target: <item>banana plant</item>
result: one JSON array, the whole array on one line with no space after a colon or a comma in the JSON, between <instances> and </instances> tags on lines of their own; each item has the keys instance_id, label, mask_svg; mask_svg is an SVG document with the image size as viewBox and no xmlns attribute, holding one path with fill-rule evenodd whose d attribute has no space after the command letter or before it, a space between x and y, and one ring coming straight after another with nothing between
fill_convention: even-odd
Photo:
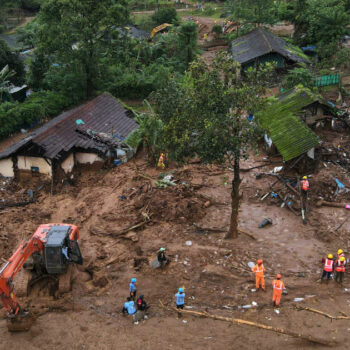
<instances>
[{"instance_id":1,"label":"banana plant","mask_svg":"<svg viewBox=\"0 0 350 350\"><path fill-rule=\"evenodd\" d=\"M9 79L14 75L15 75L15 72L11 70L10 70L8 65L6 65L0 72L0 103L2 100L2 96L4 92L8 92L9 91L10 83Z\"/></svg>"}]
</instances>

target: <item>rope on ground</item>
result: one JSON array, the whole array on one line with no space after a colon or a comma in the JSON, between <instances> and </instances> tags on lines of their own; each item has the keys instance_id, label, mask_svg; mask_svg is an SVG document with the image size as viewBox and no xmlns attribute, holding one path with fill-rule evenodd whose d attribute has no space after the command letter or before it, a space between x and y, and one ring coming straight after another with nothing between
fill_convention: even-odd
<instances>
[{"instance_id":1,"label":"rope on ground","mask_svg":"<svg viewBox=\"0 0 350 350\"><path fill-rule=\"evenodd\" d=\"M226 317L210 314L207 312L203 312L184 310L173 308L175 307L167 308L160 300L160 304L162 308L172 311L195 316L200 317L205 317L228 322L235 323L241 325L245 325L270 331L287 335L293 337L308 341L313 343L318 344L329 346L335 345L335 342L325 340L307 335L302 334L280 328L270 326L245 320Z\"/></svg>"},{"instance_id":2,"label":"rope on ground","mask_svg":"<svg viewBox=\"0 0 350 350\"><path fill-rule=\"evenodd\" d=\"M344 313L344 316L333 316L329 314L319 310L307 307L297 306L294 307L298 310L300 310L307 311L319 314L331 319L332 320L350 320L350 317L345 315Z\"/></svg>"}]
</instances>

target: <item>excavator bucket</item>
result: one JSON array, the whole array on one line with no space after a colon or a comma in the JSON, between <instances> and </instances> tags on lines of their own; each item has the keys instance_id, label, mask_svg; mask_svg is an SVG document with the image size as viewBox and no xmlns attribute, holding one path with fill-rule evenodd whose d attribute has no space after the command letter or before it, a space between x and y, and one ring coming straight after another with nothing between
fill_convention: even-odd
<instances>
[{"instance_id":1,"label":"excavator bucket","mask_svg":"<svg viewBox=\"0 0 350 350\"><path fill-rule=\"evenodd\" d=\"M13 316L8 316L7 319L7 323L8 331L11 332L18 332L29 331L31 327L35 321L35 318L31 313L27 312L22 313L24 314Z\"/></svg>"}]
</instances>

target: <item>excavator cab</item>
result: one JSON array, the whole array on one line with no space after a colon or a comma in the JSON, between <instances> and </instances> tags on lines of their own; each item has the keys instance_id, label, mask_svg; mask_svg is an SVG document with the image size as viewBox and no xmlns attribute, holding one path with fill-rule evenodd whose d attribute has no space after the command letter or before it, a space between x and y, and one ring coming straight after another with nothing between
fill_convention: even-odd
<instances>
[{"instance_id":1,"label":"excavator cab","mask_svg":"<svg viewBox=\"0 0 350 350\"><path fill-rule=\"evenodd\" d=\"M46 241L44 245L45 266L48 274L62 274L66 273L69 263L71 262L82 265L83 261L82 257L77 241L75 240L70 240L70 236L71 226L62 226L56 225L51 227L47 233L46 237Z\"/></svg>"}]
</instances>

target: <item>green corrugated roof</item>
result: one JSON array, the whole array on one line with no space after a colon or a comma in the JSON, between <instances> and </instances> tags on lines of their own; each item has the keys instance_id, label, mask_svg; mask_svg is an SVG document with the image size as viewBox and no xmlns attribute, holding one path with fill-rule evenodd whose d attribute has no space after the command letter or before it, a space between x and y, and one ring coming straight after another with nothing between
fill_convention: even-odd
<instances>
[{"instance_id":1,"label":"green corrugated roof","mask_svg":"<svg viewBox=\"0 0 350 350\"><path fill-rule=\"evenodd\" d=\"M290 160L308 151L319 144L317 137L300 119L298 115L303 107L316 101L318 97L305 88L300 89L298 88L284 93L277 97L278 100L274 101L266 107L264 111L257 113L257 118L258 122L272 140L285 161Z\"/></svg>"}]
</instances>

